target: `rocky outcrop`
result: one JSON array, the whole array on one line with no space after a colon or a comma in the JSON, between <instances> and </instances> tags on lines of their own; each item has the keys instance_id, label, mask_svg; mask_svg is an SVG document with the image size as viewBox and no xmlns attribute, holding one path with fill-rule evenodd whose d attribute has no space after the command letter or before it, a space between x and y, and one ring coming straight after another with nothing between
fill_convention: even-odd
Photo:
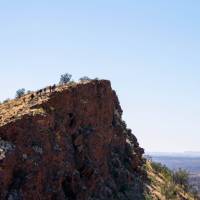
<instances>
[{"instance_id":1,"label":"rocky outcrop","mask_svg":"<svg viewBox=\"0 0 200 200\"><path fill-rule=\"evenodd\" d=\"M144 199L144 185L145 173L142 169L143 163L142 155L144 151L139 145L136 138L126 126L125 122L122 119L122 111L116 94L112 89L109 81L103 80L94 80L83 83L67 85L57 87L54 92L48 92L40 96L35 96L30 98L30 94L0 106L0 199L19 200L24 199L35 200L39 199L46 200L85 200Z\"/></svg>"}]
</instances>

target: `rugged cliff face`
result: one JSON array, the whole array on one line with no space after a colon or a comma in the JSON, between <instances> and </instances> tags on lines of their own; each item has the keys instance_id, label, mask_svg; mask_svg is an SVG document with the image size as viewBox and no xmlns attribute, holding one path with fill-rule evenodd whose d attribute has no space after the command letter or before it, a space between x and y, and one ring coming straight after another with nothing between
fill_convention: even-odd
<instances>
[{"instance_id":1,"label":"rugged cliff face","mask_svg":"<svg viewBox=\"0 0 200 200\"><path fill-rule=\"evenodd\" d=\"M144 184L146 176L143 170L143 149L139 147L136 137L132 135L131 130L126 128L126 124L121 119L122 111L117 97L115 93L111 88L110 82L105 80L94 80L83 83L60 86L53 92L47 91L40 96L35 94L31 98L31 94L25 96L19 99L11 101L0 106L0 199L18 200L25 199L60 200L64 199L71 200L106 200L144 199Z\"/></svg>"}]
</instances>

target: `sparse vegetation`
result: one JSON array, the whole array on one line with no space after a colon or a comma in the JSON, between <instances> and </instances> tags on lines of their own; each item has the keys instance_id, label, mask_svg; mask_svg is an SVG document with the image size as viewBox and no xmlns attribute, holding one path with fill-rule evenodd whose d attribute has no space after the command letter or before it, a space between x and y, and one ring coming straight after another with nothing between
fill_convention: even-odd
<instances>
[{"instance_id":1,"label":"sparse vegetation","mask_svg":"<svg viewBox=\"0 0 200 200\"><path fill-rule=\"evenodd\" d=\"M60 83L60 85L67 84L70 86L72 86L76 84L77 83L73 80L71 80L72 76L72 75L68 73L64 73L66 74L62 74L60 77L59 85ZM26 92L25 88L20 88L22 89L19 89L16 91L15 98L18 99L27 94L30 94L34 92L35 91L27 90ZM84 82L92 80L88 76L84 76L79 79L80 82ZM8 102L9 101L11 100L8 98L4 100L5 101L0 102L0 104L3 104ZM98 80L100 79L96 78L94 79L93 80ZM39 90L37 91L43 91L41 90L43 89Z\"/></svg>"},{"instance_id":2,"label":"sparse vegetation","mask_svg":"<svg viewBox=\"0 0 200 200\"><path fill-rule=\"evenodd\" d=\"M145 194L145 200L153 200L153 197L150 195L149 194Z\"/></svg>"},{"instance_id":3,"label":"sparse vegetation","mask_svg":"<svg viewBox=\"0 0 200 200\"><path fill-rule=\"evenodd\" d=\"M161 193L167 198L165 199L173 199L175 200L177 196L178 192L176 184L173 182L169 182L165 183L161 189Z\"/></svg>"},{"instance_id":4,"label":"sparse vegetation","mask_svg":"<svg viewBox=\"0 0 200 200\"><path fill-rule=\"evenodd\" d=\"M168 180L171 179L172 179L173 175L173 173L169 168L164 165L160 164L162 163L152 162L152 167L157 175L158 174L160 173L164 175L164 177L168 179Z\"/></svg>"},{"instance_id":5,"label":"sparse vegetation","mask_svg":"<svg viewBox=\"0 0 200 200\"><path fill-rule=\"evenodd\" d=\"M72 75L68 73L64 73L66 74L61 75L59 84L65 84L69 83L72 77Z\"/></svg>"},{"instance_id":6,"label":"sparse vegetation","mask_svg":"<svg viewBox=\"0 0 200 200\"><path fill-rule=\"evenodd\" d=\"M88 76L84 76L79 79L80 82L90 81L91 80Z\"/></svg>"},{"instance_id":7,"label":"sparse vegetation","mask_svg":"<svg viewBox=\"0 0 200 200\"><path fill-rule=\"evenodd\" d=\"M4 100L3 103L6 103L10 101L10 99L8 98Z\"/></svg>"},{"instance_id":8,"label":"sparse vegetation","mask_svg":"<svg viewBox=\"0 0 200 200\"><path fill-rule=\"evenodd\" d=\"M33 91L29 90L25 93L29 94L32 93L32 92Z\"/></svg>"},{"instance_id":9,"label":"sparse vegetation","mask_svg":"<svg viewBox=\"0 0 200 200\"><path fill-rule=\"evenodd\" d=\"M180 198L179 198L181 193L189 195L195 199L197 199L197 194L194 192L196 192L189 183L189 174L186 170L180 169L176 171L173 171L168 168L160 163L153 162L149 162L151 163L151 167L155 175L149 177L152 185L157 185L157 187L160 187L160 191L161 195L165 196L166 199L182 199ZM162 182L158 182L160 181L161 178ZM148 164L147 166L147 171L148 169ZM191 199L193 198L188 198Z\"/></svg>"},{"instance_id":10,"label":"sparse vegetation","mask_svg":"<svg viewBox=\"0 0 200 200\"><path fill-rule=\"evenodd\" d=\"M75 85L77 83L73 80L72 80L68 82L68 85L71 86Z\"/></svg>"},{"instance_id":11,"label":"sparse vegetation","mask_svg":"<svg viewBox=\"0 0 200 200\"><path fill-rule=\"evenodd\" d=\"M189 188L189 173L187 171L180 168L180 169L174 172L173 175L173 181L177 184L182 185L180 186L184 187L185 190L188 190Z\"/></svg>"},{"instance_id":12,"label":"sparse vegetation","mask_svg":"<svg viewBox=\"0 0 200 200\"><path fill-rule=\"evenodd\" d=\"M23 88L19 89L16 91L16 98L18 98L22 97L25 93L25 89Z\"/></svg>"}]
</instances>

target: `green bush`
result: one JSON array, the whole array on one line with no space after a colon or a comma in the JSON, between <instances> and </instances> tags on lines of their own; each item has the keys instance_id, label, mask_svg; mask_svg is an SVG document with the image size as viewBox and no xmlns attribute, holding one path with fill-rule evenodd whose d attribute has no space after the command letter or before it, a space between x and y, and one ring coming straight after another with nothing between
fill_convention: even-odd
<instances>
[{"instance_id":1,"label":"green bush","mask_svg":"<svg viewBox=\"0 0 200 200\"><path fill-rule=\"evenodd\" d=\"M152 162L152 167L156 174L157 173L158 174L159 173L163 174L164 177L168 179L171 179L173 175L173 173L167 166L160 164L162 163Z\"/></svg>"},{"instance_id":2,"label":"green bush","mask_svg":"<svg viewBox=\"0 0 200 200\"><path fill-rule=\"evenodd\" d=\"M161 192L165 197L167 199L176 199L177 195L176 185L172 182L168 182L170 183L165 184L163 188L162 186Z\"/></svg>"},{"instance_id":3,"label":"green bush","mask_svg":"<svg viewBox=\"0 0 200 200\"><path fill-rule=\"evenodd\" d=\"M81 82L90 81L91 79L89 77L85 76L82 77L78 80Z\"/></svg>"},{"instance_id":4,"label":"green bush","mask_svg":"<svg viewBox=\"0 0 200 200\"><path fill-rule=\"evenodd\" d=\"M64 73L66 74L61 75L60 80L61 81L58 83L63 84L69 83L72 77L72 75L68 73Z\"/></svg>"},{"instance_id":5,"label":"green bush","mask_svg":"<svg viewBox=\"0 0 200 200\"><path fill-rule=\"evenodd\" d=\"M16 91L16 98L18 98L22 97L25 93L25 89L23 88L19 89Z\"/></svg>"},{"instance_id":6,"label":"green bush","mask_svg":"<svg viewBox=\"0 0 200 200\"><path fill-rule=\"evenodd\" d=\"M189 173L187 171L180 168L180 169L174 172L173 175L173 180L175 183L180 185L184 187L185 190L188 190L189 188Z\"/></svg>"}]
</instances>

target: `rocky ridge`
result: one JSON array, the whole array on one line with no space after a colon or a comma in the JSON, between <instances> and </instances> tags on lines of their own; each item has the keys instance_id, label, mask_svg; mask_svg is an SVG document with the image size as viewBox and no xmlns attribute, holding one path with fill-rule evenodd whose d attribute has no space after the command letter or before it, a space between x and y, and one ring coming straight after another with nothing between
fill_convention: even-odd
<instances>
[{"instance_id":1,"label":"rocky ridge","mask_svg":"<svg viewBox=\"0 0 200 200\"><path fill-rule=\"evenodd\" d=\"M93 80L82 83L57 86L54 92L46 92L40 95L34 94L34 98L29 94L21 98L10 101L4 104L0 105L0 199L18 200L21 199L50 199L84 200L145 199L144 182L146 175L142 169L144 161L142 157L144 151L139 145L136 138L126 126L125 122L122 119L122 111L116 94L112 89L109 81L105 80Z\"/></svg>"},{"instance_id":2,"label":"rocky ridge","mask_svg":"<svg viewBox=\"0 0 200 200\"><path fill-rule=\"evenodd\" d=\"M57 86L53 91L45 88L39 92L30 93L20 98L12 100L0 105L0 199L3 200L115 200L167 200L171 199L182 200L191 200L195 199L180 186L170 182L165 173L158 172L152 167L152 163L143 158L144 150L140 147L136 137L133 135L131 130L126 127L126 123L122 119L122 111L116 93L112 90L110 82L106 80L92 80L79 83L73 83Z\"/></svg>"}]
</instances>

